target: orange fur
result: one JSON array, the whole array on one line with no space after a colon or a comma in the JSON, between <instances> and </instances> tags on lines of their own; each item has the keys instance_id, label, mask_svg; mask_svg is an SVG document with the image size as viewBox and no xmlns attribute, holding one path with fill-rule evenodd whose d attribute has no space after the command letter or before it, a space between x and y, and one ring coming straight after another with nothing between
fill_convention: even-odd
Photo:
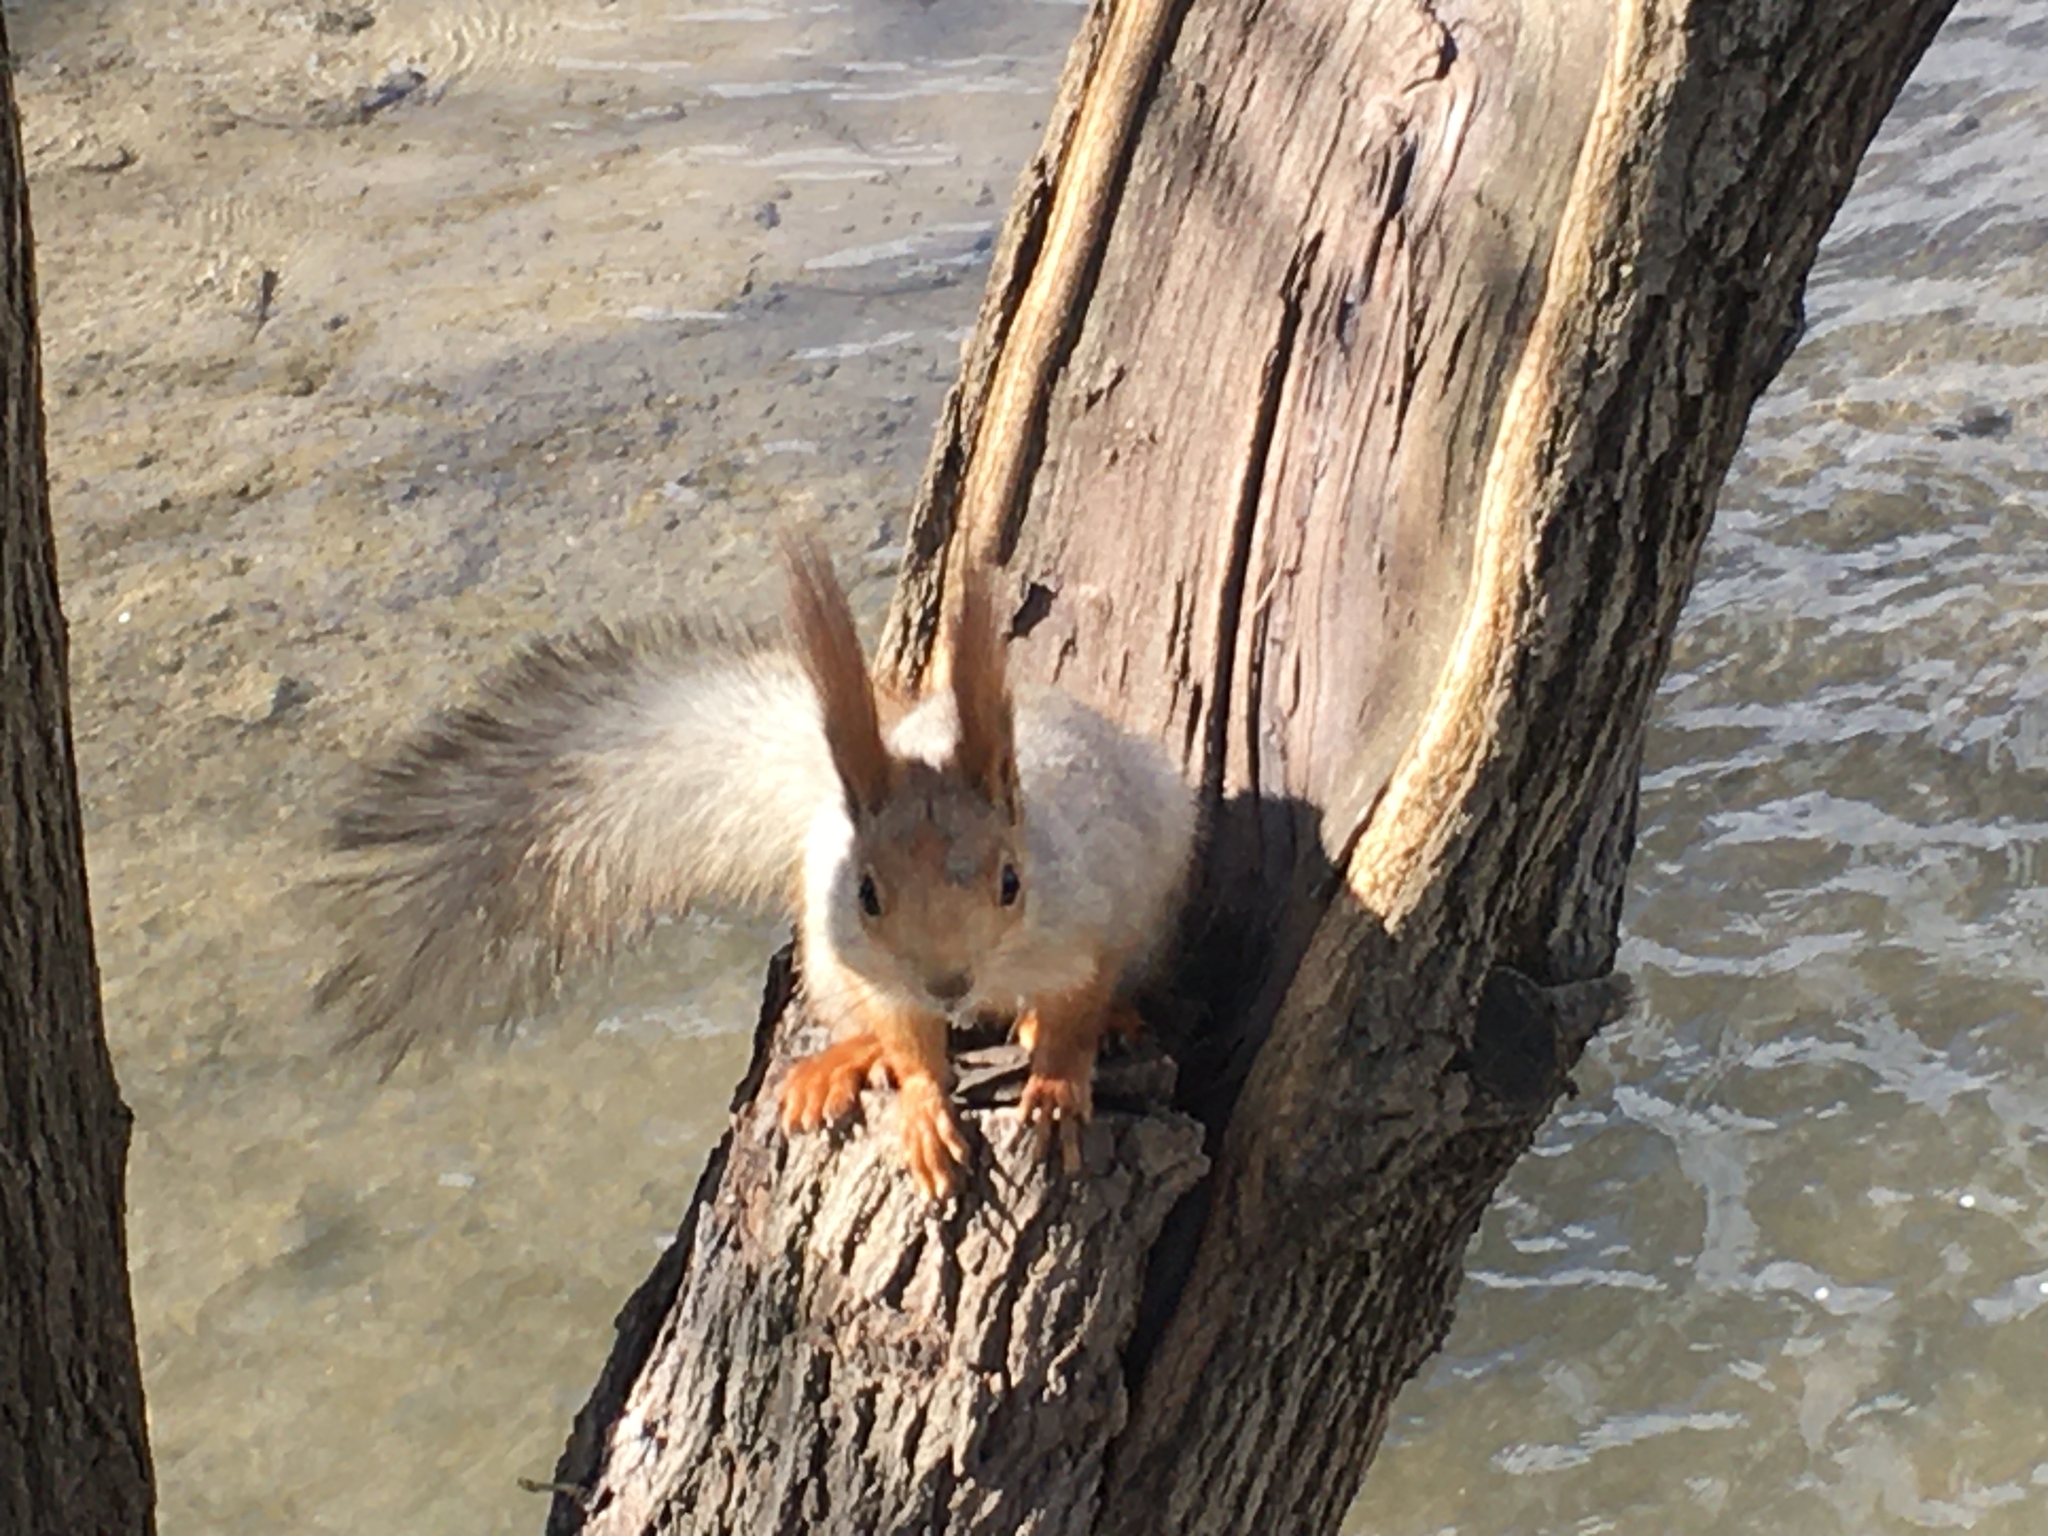
<instances>
[{"instance_id":1,"label":"orange fur","mask_svg":"<svg viewBox=\"0 0 2048 1536\"><path fill-rule=\"evenodd\" d=\"M782 543L789 584L789 620L798 656L815 689L823 716L824 732L836 770L856 811L871 814L885 801L895 781L895 764L884 744L875 694L848 602L825 553L813 538L790 535Z\"/></svg>"},{"instance_id":2,"label":"orange fur","mask_svg":"<svg viewBox=\"0 0 2048 1536\"><path fill-rule=\"evenodd\" d=\"M1089 981L1067 992L1034 999L1017 1021L1017 1036L1031 1056L1031 1069L1020 1099L1019 1114L1033 1129L1043 1149L1049 1147L1057 1134L1066 1171L1077 1172L1080 1164L1079 1130L1092 1116L1092 1076L1101 1041L1106 1032L1134 1033L1139 1022L1133 1010L1113 998L1119 965L1105 962Z\"/></svg>"},{"instance_id":3,"label":"orange fur","mask_svg":"<svg viewBox=\"0 0 2048 1536\"><path fill-rule=\"evenodd\" d=\"M958 768L963 778L981 791L988 803L1016 815L1016 777L1012 702L1006 675L1006 646L988 573L977 565L962 573L950 641L946 683L952 691L959 719Z\"/></svg>"},{"instance_id":4,"label":"orange fur","mask_svg":"<svg viewBox=\"0 0 2048 1536\"><path fill-rule=\"evenodd\" d=\"M863 1034L840 1040L825 1050L794 1062L780 1090L780 1119L785 1132L812 1131L846 1122L858 1106L859 1095L882 1056L880 1042L873 1034Z\"/></svg>"},{"instance_id":5,"label":"orange fur","mask_svg":"<svg viewBox=\"0 0 2048 1536\"><path fill-rule=\"evenodd\" d=\"M335 881L346 947L317 996L354 1014L355 1036L383 1038L394 1061L418 1035L519 1016L548 995L567 966L600 958L698 901L760 907L780 900L797 920L810 1007L838 1043L789 1070L780 1088L784 1124L807 1130L851 1118L877 1067L899 1089L905 1161L927 1195L951 1192L968 1149L947 1097L949 1024L1014 1012L1033 1055L1022 1111L1046 1139L1057 1129L1073 1162L1100 1035L1133 1017L1116 994L1169 936L1196 835L1196 801L1168 752L1052 689L1011 696L999 572L975 565L953 572L941 645L919 696L882 690L871 676L847 600L817 540L785 538L790 642L785 649L675 620L606 628L530 647L464 707L438 715L371 774L336 823L336 846L356 862Z\"/></svg>"},{"instance_id":6,"label":"orange fur","mask_svg":"<svg viewBox=\"0 0 2048 1536\"><path fill-rule=\"evenodd\" d=\"M914 1182L929 1199L943 1199L952 1192L970 1152L950 1103L951 1068L947 1050L947 1022L944 1016L899 1007L856 985L847 992L855 1015L846 1025L853 1031L825 1050L793 1064L780 1089L781 1120L786 1130L811 1130L846 1122L858 1107L860 1091L877 1064L897 1090L904 1160Z\"/></svg>"},{"instance_id":7,"label":"orange fur","mask_svg":"<svg viewBox=\"0 0 2048 1536\"><path fill-rule=\"evenodd\" d=\"M944 765L896 756L880 720L900 721L925 701L878 694L865 663L843 594L815 541L785 545L796 647L820 697L832 754L853 811L858 869L876 904L860 930L875 946L857 970L832 942L807 941L804 963L814 971L813 1000L828 999L837 1041L825 1051L793 1064L781 1087L781 1120L792 1131L843 1123L857 1112L862 1089L878 1065L897 1089L904 1159L919 1189L936 1200L955 1189L968 1150L949 1099L947 983L968 987L978 960L999 951L1033 899L1027 889L1016 903L999 895L1018 854L1014 839L1021 814L1013 702L1006 674L1006 643L990 573L977 565L958 573L949 625L926 686L952 704L958 730ZM1120 949L1096 955L1077 986L1070 968L1056 993L1025 997L1017 1028L1032 1058L1019 1109L1046 1152L1057 1143L1069 1172L1080 1167L1080 1128L1092 1116L1092 1071L1104 1033L1134 1029L1137 1015L1115 995L1128 955ZM884 955L892 980L885 984L864 968Z\"/></svg>"}]
</instances>

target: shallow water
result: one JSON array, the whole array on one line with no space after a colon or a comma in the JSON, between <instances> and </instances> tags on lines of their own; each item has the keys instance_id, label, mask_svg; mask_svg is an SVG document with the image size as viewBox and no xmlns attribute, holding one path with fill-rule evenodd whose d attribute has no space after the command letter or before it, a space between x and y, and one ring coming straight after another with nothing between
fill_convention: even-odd
<instances>
[{"instance_id":1,"label":"shallow water","mask_svg":"<svg viewBox=\"0 0 2048 1536\"><path fill-rule=\"evenodd\" d=\"M545 1512L513 1479L545 1476L607 1346L610 1317L674 1228L741 1065L770 927L694 920L506 1045L408 1067L381 1089L368 1063L336 1067L302 1001L325 950L299 885L346 765L529 632L665 602L766 614L765 531L790 509L825 520L869 613L885 596L907 502L1015 173L1029 152L1078 9L706 0L355 5L111 3L8 7L35 184L55 481L109 1031L136 1116L132 1252L166 1532L534 1531ZM1727 494L1654 735L1624 960L1643 992L1485 1224L1450 1345L1410 1391L1352 1525L1360 1533L2048 1529L2048 1222L2043 1219L2048 974L2048 27L2025 0L1961 10L1897 110L1815 273L1809 339L1761 408Z\"/></svg>"},{"instance_id":2,"label":"shallow water","mask_svg":"<svg viewBox=\"0 0 2048 1536\"><path fill-rule=\"evenodd\" d=\"M1407 1396L1352 1528L1384 1533L2048 1531L2048 1116L2048 695L2048 17L2018 3L1962 7L1895 109L1813 274L1807 340L1752 419L1690 607L1653 733L1622 963L1638 979L1642 1006L1593 1048L1581 1089L1511 1178L1471 1251L1471 1276L1447 1347Z\"/></svg>"}]
</instances>

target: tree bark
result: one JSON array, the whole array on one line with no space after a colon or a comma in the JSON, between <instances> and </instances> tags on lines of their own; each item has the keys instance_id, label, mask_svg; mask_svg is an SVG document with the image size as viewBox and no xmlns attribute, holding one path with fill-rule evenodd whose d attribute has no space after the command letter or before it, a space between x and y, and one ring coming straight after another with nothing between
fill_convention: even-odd
<instances>
[{"instance_id":1,"label":"tree bark","mask_svg":"<svg viewBox=\"0 0 2048 1536\"><path fill-rule=\"evenodd\" d=\"M124 1186L130 1117L118 1094L102 1027L68 705L65 628L59 605L49 512L27 187L4 30L0 27L0 797L0 1130L0 1530L25 1536L134 1536L154 1530L152 1478L126 1263Z\"/></svg>"},{"instance_id":2,"label":"tree bark","mask_svg":"<svg viewBox=\"0 0 2048 1536\"><path fill-rule=\"evenodd\" d=\"M993 1104L1012 1058L969 1093L985 1155L954 1210L932 1218L889 1167L889 1105L870 1099L870 1129L834 1147L777 1136L765 1092L802 1029L772 987L753 1070L673 1251L626 1311L616 1354L565 1455L550 1532L890 1530L1176 1533L1336 1530L1405 1383L1448 1328L1466 1238L1626 991L1612 973L1645 721L1719 488L1751 405L1797 340L1803 280L1861 154L1950 0L1123 0L1091 10L1009 222L923 486L884 656L906 678L924 666L951 565L997 559L1016 613L1012 664L1178 746L1209 807L1209 844L1172 994L1151 1010L1181 1074L1169 1107L1146 1057L1091 1135L1085 1179L1049 1178Z\"/></svg>"}]
</instances>

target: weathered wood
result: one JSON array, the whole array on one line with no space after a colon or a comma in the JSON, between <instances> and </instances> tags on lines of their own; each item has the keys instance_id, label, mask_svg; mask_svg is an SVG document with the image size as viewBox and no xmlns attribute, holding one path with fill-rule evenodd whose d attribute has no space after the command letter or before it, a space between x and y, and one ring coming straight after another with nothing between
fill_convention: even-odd
<instances>
[{"instance_id":1,"label":"weathered wood","mask_svg":"<svg viewBox=\"0 0 2048 1536\"><path fill-rule=\"evenodd\" d=\"M673 1384L743 1381L762 1410L721 1447L724 1482L689 1481L624 1418L586 1436L563 1475L633 1518L589 1530L1333 1531L1382 1435L1395 1394L1447 1328L1465 1243L1493 1190L1555 1102L1584 1043L1623 1001L1612 968L1645 719L1722 479L1751 405L1796 339L1804 275L1865 146L1949 0L1189 0L1094 10L1011 218L930 466L884 650L905 675L923 666L952 562L998 557L1017 613L1014 664L1176 744L1209 799L1211 840L1175 997L1158 1010L1213 1164L1155 1235L1150 1204L1125 1206L1120 1229L1036 1255L1090 1265L1057 1283L1119 1288L1144 1265L1143 1304L1101 1306L1074 1332L1014 1309L1003 1334L1015 1397L970 1428L909 1415L980 1358L987 1315L1032 1264L978 1213L996 1187L978 1181L955 1221L958 1292L865 1286L855 1322L844 1277L938 1264L903 1181L868 1190L869 1137L832 1152L784 1148L751 1091L685 1233L666 1330L625 1374ZM1134 1387L1130 1414L1063 1415L1037 1359L1101 1359L1105 1336ZM759 1213L750 1291L711 1277L711 1220L732 1201ZM1009 1167L1000 1117L969 1116L1009 1176L1038 1191L1043 1171ZM873 1424L905 1426L895 1478L876 1481ZM1117 1124L1104 1130L1120 1178L1139 1148ZM1029 1461L1037 1434L1068 1435L1057 1467ZM875 1366L877 1334L923 1342ZM1095 99L1140 81L1143 107ZM670 1410L730 1415L718 1396Z\"/></svg>"},{"instance_id":2,"label":"weathered wood","mask_svg":"<svg viewBox=\"0 0 2048 1536\"><path fill-rule=\"evenodd\" d=\"M4 30L0 27L0 1530L25 1536L134 1536L154 1530L153 1491L125 1254L124 1188L130 1116L118 1096L102 1028L68 706L65 631L58 599L48 500L27 187Z\"/></svg>"},{"instance_id":3,"label":"weathered wood","mask_svg":"<svg viewBox=\"0 0 2048 1536\"><path fill-rule=\"evenodd\" d=\"M959 1056L959 1093L978 1134L966 1190L942 1211L905 1197L892 1095L868 1093L864 1126L848 1136L784 1138L773 1126L774 1095L761 1092L770 1064L824 1045L823 1032L801 1020L786 954L771 970L753 1064L735 1099L735 1127L700 1184L683 1237L620 1318L621 1348L576 1432L561 1480L593 1492L558 1499L551 1528L615 1534L682 1527L739 1531L984 1529L1055 1534L1089 1530L1106 1448L1127 1416L1122 1345L1134 1326L1148 1245L1173 1205L1206 1170L1200 1126L1170 1110L1173 1067L1153 1049L1108 1055L1097 1075L1098 1117L1083 1136L1081 1173L1051 1178L1029 1130L1011 1113L1028 1068L1021 1048L992 1042ZM593 1486L576 1462L602 1455L607 1475Z\"/></svg>"}]
</instances>

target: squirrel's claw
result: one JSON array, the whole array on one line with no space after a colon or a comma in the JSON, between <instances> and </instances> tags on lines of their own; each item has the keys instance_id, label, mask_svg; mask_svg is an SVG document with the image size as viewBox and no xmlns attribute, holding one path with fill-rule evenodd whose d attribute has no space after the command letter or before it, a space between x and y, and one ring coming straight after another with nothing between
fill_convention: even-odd
<instances>
[{"instance_id":1,"label":"squirrel's claw","mask_svg":"<svg viewBox=\"0 0 2048 1536\"><path fill-rule=\"evenodd\" d=\"M1071 1077L1033 1073L1026 1081L1019 1103L1020 1116L1033 1132L1041 1156L1049 1155L1057 1132L1063 1170L1071 1175L1081 1170L1080 1131L1092 1117L1092 1087L1090 1075Z\"/></svg>"},{"instance_id":2,"label":"squirrel's claw","mask_svg":"<svg viewBox=\"0 0 2048 1536\"><path fill-rule=\"evenodd\" d=\"M874 1034L860 1034L840 1041L823 1051L793 1063L783 1081L779 1097L780 1119L786 1135L842 1124L858 1112L860 1092L883 1059L882 1045ZM959 1183L959 1170L968 1160L969 1148L941 1084L930 1076L911 1073L898 1083L904 1160L916 1185L929 1198L938 1202L952 1193ZM897 1073L884 1065L885 1072L892 1077Z\"/></svg>"},{"instance_id":3,"label":"squirrel's claw","mask_svg":"<svg viewBox=\"0 0 2048 1536\"><path fill-rule=\"evenodd\" d=\"M914 1182L929 1199L939 1202L953 1193L970 1151L943 1088L931 1078L914 1077L906 1079L898 1086L904 1158Z\"/></svg>"},{"instance_id":4,"label":"squirrel's claw","mask_svg":"<svg viewBox=\"0 0 2048 1536\"><path fill-rule=\"evenodd\" d=\"M858 1110L860 1094L881 1055L880 1043L870 1034L839 1041L828 1049L793 1063L780 1090L780 1118L785 1134L816 1130L845 1123Z\"/></svg>"}]
</instances>

